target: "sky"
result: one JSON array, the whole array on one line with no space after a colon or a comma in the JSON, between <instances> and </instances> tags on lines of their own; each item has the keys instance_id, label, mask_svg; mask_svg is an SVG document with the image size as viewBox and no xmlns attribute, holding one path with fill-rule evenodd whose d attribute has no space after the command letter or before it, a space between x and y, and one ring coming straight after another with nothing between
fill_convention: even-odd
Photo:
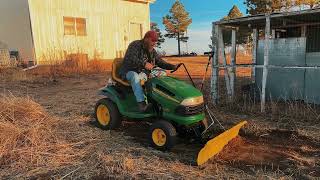
<instances>
[{"instance_id":1,"label":"sky","mask_svg":"<svg viewBox=\"0 0 320 180\"><path fill-rule=\"evenodd\" d=\"M212 29L212 23L219 20L228 14L233 5L237 5L241 12L244 14L246 13L246 7L243 3L243 0L179 0L184 6L187 12L189 12L191 19L192 17L193 22L188 29L188 34L189 38L188 45L185 43L181 43L181 52L195 52L199 54L203 54L203 52L209 51L210 38ZM166 32L163 24L162 23L162 19L165 15L169 14L169 11L173 4L174 4L175 0L156 0L156 3L151 4L150 9L151 22L154 22L158 24L163 35ZM161 51L165 51L167 55L177 54L178 50L177 45L177 39L167 39L166 37L166 41L162 45Z\"/></svg>"}]
</instances>

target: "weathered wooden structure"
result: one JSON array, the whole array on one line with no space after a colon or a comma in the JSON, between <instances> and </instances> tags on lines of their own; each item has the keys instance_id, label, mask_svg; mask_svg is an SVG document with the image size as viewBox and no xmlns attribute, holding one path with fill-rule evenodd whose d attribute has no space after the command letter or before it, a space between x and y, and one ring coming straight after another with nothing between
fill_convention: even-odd
<instances>
[{"instance_id":1,"label":"weathered wooden structure","mask_svg":"<svg viewBox=\"0 0 320 180\"><path fill-rule=\"evenodd\" d=\"M9 48L19 50L21 57L24 61L35 61L35 64L49 64L56 60L65 59L65 55L84 54L90 58L98 57L102 59L112 59L123 56L128 45L132 40L141 39L144 33L150 29L150 4L156 0L0 0L0 20L1 24L0 33L0 40L8 44Z\"/></svg>"},{"instance_id":2,"label":"weathered wooden structure","mask_svg":"<svg viewBox=\"0 0 320 180\"><path fill-rule=\"evenodd\" d=\"M252 67L252 76L261 96L261 111L265 112L265 103L267 98L275 99L294 100L302 100L309 103L315 103L320 104L320 83L317 82L320 77L320 9L311 9L302 11L265 14L215 22L213 24L213 45L215 53L212 69L212 82L211 80L213 102L218 104L218 73L220 69L227 69L225 76L226 85L229 99L232 100L234 94L235 67ZM238 30L246 30L252 32L253 45L252 56L252 64L241 65L236 63L236 35ZM224 51L223 30L232 30L232 39L231 64L227 65ZM223 64L218 63L219 58L222 58Z\"/></svg>"}]
</instances>

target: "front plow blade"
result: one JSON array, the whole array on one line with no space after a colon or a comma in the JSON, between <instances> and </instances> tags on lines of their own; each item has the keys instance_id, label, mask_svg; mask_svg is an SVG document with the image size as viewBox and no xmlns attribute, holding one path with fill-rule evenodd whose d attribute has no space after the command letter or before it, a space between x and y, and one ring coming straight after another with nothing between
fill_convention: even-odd
<instances>
[{"instance_id":1,"label":"front plow blade","mask_svg":"<svg viewBox=\"0 0 320 180\"><path fill-rule=\"evenodd\" d=\"M214 138L208 141L205 146L201 149L198 155L197 162L198 165L201 165L205 163L212 157L219 153L222 150L224 146L228 144L228 142L235 138L238 135L239 131L243 125L244 126L247 122L248 121L243 121L230 129L226 131Z\"/></svg>"}]
</instances>

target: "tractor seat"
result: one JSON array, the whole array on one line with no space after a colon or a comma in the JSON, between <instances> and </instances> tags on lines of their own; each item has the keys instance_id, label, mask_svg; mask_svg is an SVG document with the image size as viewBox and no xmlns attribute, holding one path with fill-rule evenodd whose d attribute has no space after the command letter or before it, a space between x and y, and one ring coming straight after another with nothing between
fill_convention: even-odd
<instances>
[{"instance_id":1,"label":"tractor seat","mask_svg":"<svg viewBox=\"0 0 320 180\"><path fill-rule=\"evenodd\" d=\"M120 68L123 62L123 59L122 58L118 58L114 60L112 66L112 79L117 82L125 86L130 86L129 82L120 78L119 73ZM144 85L145 81L141 80L140 82L142 86Z\"/></svg>"}]
</instances>

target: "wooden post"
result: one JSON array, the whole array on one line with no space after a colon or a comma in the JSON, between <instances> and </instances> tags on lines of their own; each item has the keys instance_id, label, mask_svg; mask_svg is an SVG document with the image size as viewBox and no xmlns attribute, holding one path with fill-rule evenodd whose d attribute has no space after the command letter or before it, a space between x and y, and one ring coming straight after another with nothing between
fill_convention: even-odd
<instances>
[{"instance_id":1,"label":"wooden post","mask_svg":"<svg viewBox=\"0 0 320 180\"><path fill-rule=\"evenodd\" d=\"M219 74L218 61L219 55L218 48L219 50L218 43L218 32L219 26L212 23L212 47L214 51L214 54L212 62L212 67L211 86L211 94L212 100L214 105L217 105L219 100L218 82L219 78Z\"/></svg>"},{"instance_id":2,"label":"wooden post","mask_svg":"<svg viewBox=\"0 0 320 180\"><path fill-rule=\"evenodd\" d=\"M234 99L235 93L235 88L234 90L236 75L236 65L235 67L236 63L236 29L232 29L232 35L231 40L232 44L231 55L231 60L230 65L233 66L229 69L230 73L230 84L232 100Z\"/></svg>"},{"instance_id":3,"label":"wooden post","mask_svg":"<svg viewBox=\"0 0 320 180\"><path fill-rule=\"evenodd\" d=\"M222 29L220 27L218 33L219 31L218 40L219 48L221 55L223 63L224 66L228 65L227 64L225 52L223 37ZM232 95L230 85L230 83L229 72L227 68L224 72L226 86L228 98L229 101L233 100L232 99Z\"/></svg>"},{"instance_id":4,"label":"wooden post","mask_svg":"<svg viewBox=\"0 0 320 180\"><path fill-rule=\"evenodd\" d=\"M305 25L301 27L301 37L306 37L307 25L306 27Z\"/></svg>"},{"instance_id":5,"label":"wooden post","mask_svg":"<svg viewBox=\"0 0 320 180\"><path fill-rule=\"evenodd\" d=\"M258 41L258 34L259 30L257 29L253 29L253 43L252 58L252 63L255 65L257 62L257 57ZM255 83L256 71L255 67L253 65L252 70L252 83Z\"/></svg>"},{"instance_id":6,"label":"wooden post","mask_svg":"<svg viewBox=\"0 0 320 180\"><path fill-rule=\"evenodd\" d=\"M266 17L265 37L264 48L264 66L263 70L262 85L261 103L261 112L265 112L265 108L266 94L266 88L268 72L269 58L269 54L270 36L270 17L269 13Z\"/></svg>"},{"instance_id":7,"label":"wooden post","mask_svg":"<svg viewBox=\"0 0 320 180\"><path fill-rule=\"evenodd\" d=\"M276 33L275 29L272 29L272 39L275 39L276 37Z\"/></svg>"}]
</instances>

